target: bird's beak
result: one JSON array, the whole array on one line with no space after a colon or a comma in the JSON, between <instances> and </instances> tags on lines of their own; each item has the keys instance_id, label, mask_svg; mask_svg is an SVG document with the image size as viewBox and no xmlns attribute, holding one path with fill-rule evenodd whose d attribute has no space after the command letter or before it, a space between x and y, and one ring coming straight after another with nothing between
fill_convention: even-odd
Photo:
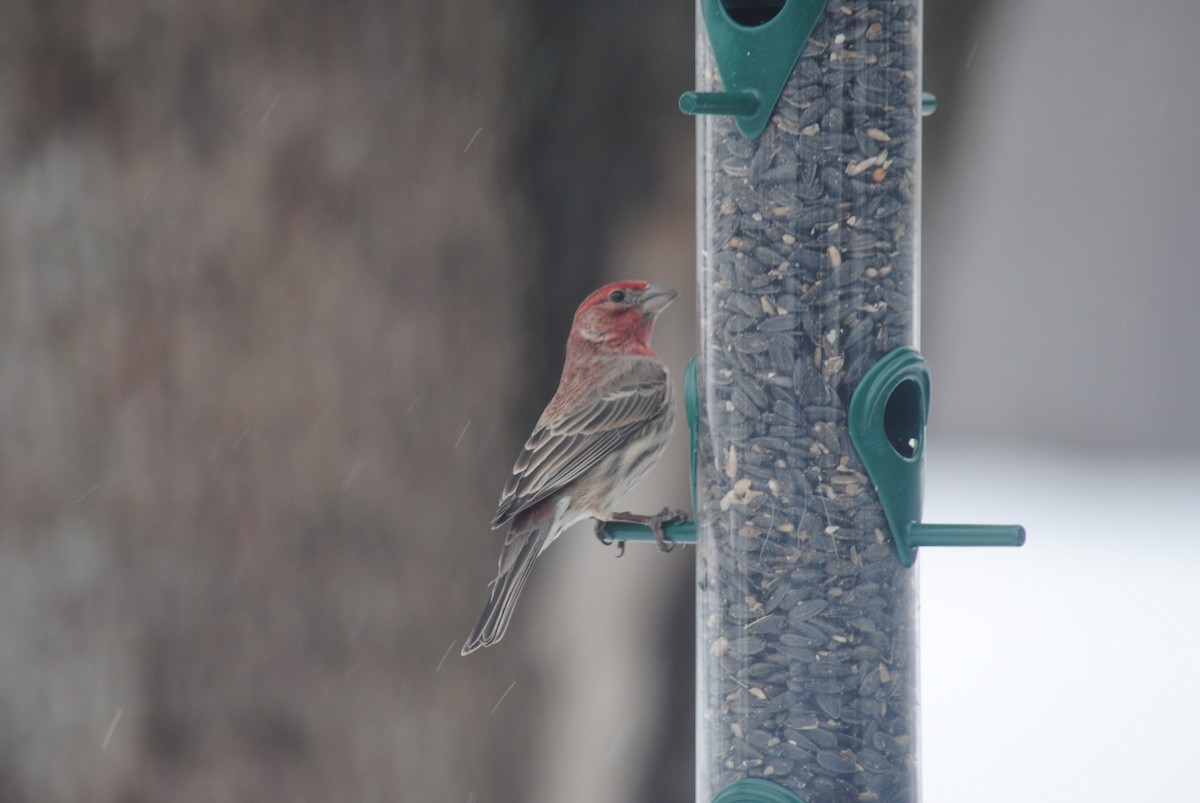
<instances>
[{"instance_id":1,"label":"bird's beak","mask_svg":"<svg viewBox=\"0 0 1200 803\"><path fill-rule=\"evenodd\" d=\"M642 291L637 304L644 314L655 315L665 309L677 295L677 291L663 285L651 284Z\"/></svg>"}]
</instances>

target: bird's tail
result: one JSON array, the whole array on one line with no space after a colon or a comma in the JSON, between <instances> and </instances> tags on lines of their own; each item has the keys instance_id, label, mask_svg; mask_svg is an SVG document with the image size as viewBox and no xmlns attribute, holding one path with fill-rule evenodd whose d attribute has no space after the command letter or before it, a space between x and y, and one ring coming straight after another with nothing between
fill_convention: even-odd
<instances>
[{"instance_id":1,"label":"bird's tail","mask_svg":"<svg viewBox=\"0 0 1200 803\"><path fill-rule=\"evenodd\" d=\"M479 648L491 645L499 641L506 631L518 598L528 579L534 562L546 543L547 537L554 523L552 516L517 518L511 524L500 556L498 573L491 585L491 591L481 616L464 643L461 654L466 655Z\"/></svg>"}]
</instances>

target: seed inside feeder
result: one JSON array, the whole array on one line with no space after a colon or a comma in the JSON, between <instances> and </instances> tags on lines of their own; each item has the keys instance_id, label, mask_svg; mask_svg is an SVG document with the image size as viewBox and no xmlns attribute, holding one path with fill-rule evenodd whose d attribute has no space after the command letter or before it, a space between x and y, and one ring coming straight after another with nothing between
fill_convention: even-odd
<instances>
[{"instance_id":1,"label":"seed inside feeder","mask_svg":"<svg viewBox=\"0 0 1200 803\"><path fill-rule=\"evenodd\" d=\"M919 104L918 0L866 0L827 7L790 77L768 129L755 141L741 136L731 117L702 117L701 198L702 438L697 480L702 592L698 617L702 644L701 711L706 728L698 761L709 798L737 778L767 776L811 803L872 800L911 803L918 799L915 748L915 594L913 573L901 567L890 542L882 508L847 435L848 399L867 370L892 349L913 343ZM702 90L720 90L710 52L699 71Z\"/></svg>"}]
</instances>

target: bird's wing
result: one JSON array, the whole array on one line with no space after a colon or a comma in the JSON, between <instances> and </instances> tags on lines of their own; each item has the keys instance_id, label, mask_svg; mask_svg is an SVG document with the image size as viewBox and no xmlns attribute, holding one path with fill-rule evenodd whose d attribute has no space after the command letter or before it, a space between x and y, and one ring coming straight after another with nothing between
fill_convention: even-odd
<instances>
[{"instance_id":1,"label":"bird's wing","mask_svg":"<svg viewBox=\"0 0 1200 803\"><path fill-rule=\"evenodd\" d=\"M499 527L517 514L551 495L577 479L631 440L639 431L656 420L670 399L666 368L654 360L640 359L625 363L609 373L580 404L560 415L548 418L545 414L526 443L505 486L492 526Z\"/></svg>"}]
</instances>

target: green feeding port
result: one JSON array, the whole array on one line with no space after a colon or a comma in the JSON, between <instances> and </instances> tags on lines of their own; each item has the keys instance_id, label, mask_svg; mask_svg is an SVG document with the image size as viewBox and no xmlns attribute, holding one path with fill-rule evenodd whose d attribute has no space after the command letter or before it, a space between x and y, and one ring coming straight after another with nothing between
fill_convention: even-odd
<instances>
[{"instance_id":1,"label":"green feeding port","mask_svg":"<svg viewBox=\"0 0 1200 803\"><path fill-rule=\"evenodd\" d=\"M1025 528L1016 525L922 524L924 433L928 417L930 382L927 365L919 353L910 348L902 347L890 352L869 371L856 389L850 403L848 424L852 440L876 491L889 526L898 557L904 566L911 567L916 560L916 549L921 546L1022 546L1025 540Z\"/></svg>"},{"instance_id":2,"label":"green feeding port","mask_svg":"<svg viewBox=\"0 0 1200 803\"><path fill-rule=\"evenodd\" d=\"M740 132L746 137L757 138L765 130L786 82L826 7L826 0L700 0L705 27L724 89L717 92L684 92L679 100L679 109L690 115L726 115L734 117ZM937 108L936 96L924 90L920 98L920 112L923 117L931 116Z\"/></svg>"},{"instance_id":3,"label":"green feeding port","mask_svg":"<svg viewBox=\"0 0 1200 803\"><path fill-rule=\"evenodd\" d=\"M679 101L679 108L687 114L712 114L733 116L741 135L757 139L766 127L786 83L818 20L825 9L826 0L700 0L701 12L723 87L719 92L684 92Z\"/></svg>"},{"instance_id":4,"label":"green feeding port","mask_svg":"<svg viewBox=\"0 0 1200 803\"><path fill-rule=\"evenodd\" d=\"M785 0L721 0L721 5L732 21L744 27L755 27L770 21L776 17L785 4Z\"/></svg>"},{"instance_id":5,"label":"green feeding port","mask_svg":"<svg viewBox=\"0 0 1200 803\"><path fill-rule=\"evenodd\" d=\"M920 449L922 431L925 423L924 418L922 387L914 380L903 380L892 392L888 398L884 408L884 431L889 443L899 456L905 459L916 459Z\"/></svg>"}]
</instances>

